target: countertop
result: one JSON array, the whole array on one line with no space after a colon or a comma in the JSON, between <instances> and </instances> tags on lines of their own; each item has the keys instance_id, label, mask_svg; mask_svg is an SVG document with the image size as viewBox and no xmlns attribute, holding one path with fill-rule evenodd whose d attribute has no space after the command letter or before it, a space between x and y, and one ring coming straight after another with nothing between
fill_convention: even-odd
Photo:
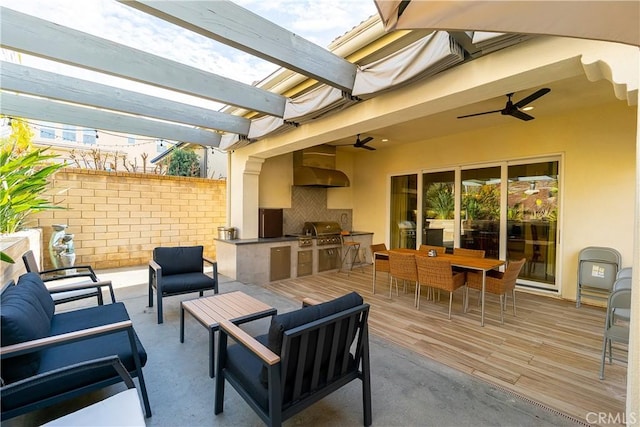
<instances>
[{"instance_id":1,"label":"countertop","mask_svg":"<svg viewBox=\"0 0 640 427\"><path fill-rule=\"evenodd\" d=\"M231 240L223 239L214 239L215 241L235 245L261 244L265 244L283 242L294 242L298 240L298 236L287 235L285 236L270 238L263 238L241 239L235 239ZM370 235L374 234L373 232L359 231L352 231L351 234L353 236ZM314 239L317 237L311 237Z\"/></svg>"}]
</instances>

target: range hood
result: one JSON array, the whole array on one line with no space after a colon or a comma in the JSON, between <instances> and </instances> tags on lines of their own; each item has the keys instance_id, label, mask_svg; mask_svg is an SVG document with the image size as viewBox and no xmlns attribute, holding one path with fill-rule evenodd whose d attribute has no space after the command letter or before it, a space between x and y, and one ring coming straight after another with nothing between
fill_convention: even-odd
<instances>
[{"instance_id":1,"label":"range hood","mask_svg":"<svg viewBox=\"0 0 640 427\"><path fill-rule=\"evenodd\" d=\"M350 186L349 178L341 171L335 169L336 147L325 145L318 146L294 152L293 155L293 168L294 178L293 182L295 186L335 187L346 187Z\"/></svg>"}]
</instances>

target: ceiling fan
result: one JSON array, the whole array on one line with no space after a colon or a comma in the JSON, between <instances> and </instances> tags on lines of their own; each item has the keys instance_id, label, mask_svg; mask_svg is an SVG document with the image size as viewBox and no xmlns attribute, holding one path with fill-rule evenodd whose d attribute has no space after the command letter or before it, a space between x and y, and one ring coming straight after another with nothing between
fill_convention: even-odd
<instances>
[{"instance_id":1,"label":"ceiling fan","mask_svg":"<svg viewBox=\"0 0 640 427\"><path fill-rule=\"evenodd\" d=\"M511 99L514 93L507 94L508 100L504 108L503 109L495 110L472 114L460 116L457 117L458 119L500 112L503 115L509 115L525 121L533 120L534 117L520 110L523 107L551 91L549 88L543 88L515 103Z\"/></svg>"},{"instance_id":2,"label":"ceiling fan","mask_svg":"<svg viewBox=\"0 0 640 427\"><path fill-rule=\"evenodd\" d=\"M369 142L375 138L371 137L366 137L361 140L360 138L360 134L358 134L356 140L354 144L344 144L340 146L352 146L356 148L362 148L373 151L377 149L376 148L366 145Z\"/></svg>"}]
</instances>

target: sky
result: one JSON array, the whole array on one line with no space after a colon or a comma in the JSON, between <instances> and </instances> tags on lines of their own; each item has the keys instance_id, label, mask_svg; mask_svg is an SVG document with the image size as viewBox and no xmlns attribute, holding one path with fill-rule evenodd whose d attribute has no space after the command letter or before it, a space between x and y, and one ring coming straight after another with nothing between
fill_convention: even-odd
<instances>
[{"instance_id":1,"label":"sky","mask_svg":"<svg viewBox=\"0 0 640 427\"><path fill-rule=\"evenodd\" d=\"M252 84L265 78L279 67L151 16L113 0L0 0L0 5L123 44L248 84ZM377 13L373 0L232 0L237 4L326 49L333 40ZM112 85L149 94L168 97L176 101L196 103L201 106L218 109L222 106L214 102L195 100L187 95L178 95L132 83L113 77L98 76L94 73L21 55L21 64ZM11 60L4 54L4 60Z\"/></svg>"}]
</instances>

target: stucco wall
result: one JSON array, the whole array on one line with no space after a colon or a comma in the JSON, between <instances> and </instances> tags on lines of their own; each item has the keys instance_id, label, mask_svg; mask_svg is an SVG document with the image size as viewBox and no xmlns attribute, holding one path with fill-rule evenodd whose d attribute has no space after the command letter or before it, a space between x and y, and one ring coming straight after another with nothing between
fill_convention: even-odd
<instances>
[{"instance_id":1,"label":"stucco wall","mask_svg":"<svg viewBox=\"0 0 640 427\"><path fill-rule=\"evenodd\" d=\"M52 231L51 224L67 224L69 233L73 233L77 257L75 265L88 264L99 269L141 265L148 263L153 249L158 246L173 246L204 245L204 255L215 258L214 239L217 235L217 227L226 225L226 181L211 180L195 178L162 176L122 172L112 173L100 171L66 168L56 174L52 181L54 202L65 209L42 212L35 216L37 226L43 229L44 262L47 269L51 266L47 247Z\"/></svg>"},{"instance_id":2,"label":"stucco wall","mask_svg":"<svg viewBox=\"0 0 640 427\"><path fill-rule=\"evenodd\" d=\"M558 260L560 293L563 298L575 300L577 275L578 251L587 246L602 246L613 247L621 251L623 267L632 265L635 186L635 160L636 108L628 107L625 102L615 102L599 108L583 109L557 116L551 120L523 122L506 118L503 126L429 139L392 148L381 148L372 155L362 155L356 158L355 174L352 180L354 186L353 219L355 228L374 232L374 242L387 240L389 176L393 174L418 173L422 170L446 170L461 165L468 167L475 165L498 164L502 161L561 155L561 181Z\"/></svg>"}]
</instances>

